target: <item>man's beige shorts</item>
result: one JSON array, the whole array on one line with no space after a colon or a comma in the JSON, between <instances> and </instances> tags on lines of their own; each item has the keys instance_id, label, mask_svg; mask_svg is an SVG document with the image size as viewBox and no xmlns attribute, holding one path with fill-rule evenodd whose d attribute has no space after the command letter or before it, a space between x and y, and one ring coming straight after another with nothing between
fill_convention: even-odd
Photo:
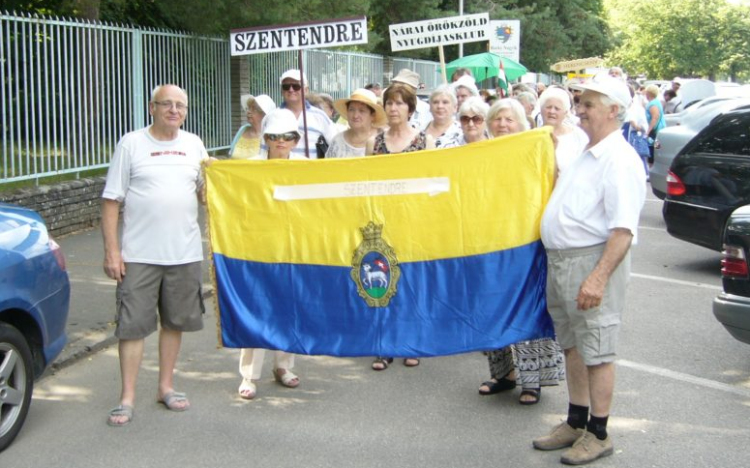
<instances>
[{"instance_id":1,"label":"man's beige shorts","mask_svg":"<svg viewBox=\"0 0 750 468\"><path fill-rule=\"evenodd\" d=\"M136 263L126 263L126 274L123 281L119 283L116 292L117 304L115 337L128 340L144 338L157 330L157 308L161 326L166 329L185 332L203 329L202 315L205 311L201 294L202 282L201 261L180 265L165 266Z\"/></svg>"},{"instance_id":2,"label":"man's beige shorts","mask_svg":"<svg viewBox=\"0 0 750 468\"><path fill-rule=\"evenodd\" d=\"M553 320L558 342L564 350L576 347L587 367L615 361L618 334L625 303L626 289L630 274L630 251L625 257L609 279L601 305L588 310L578 310L576 300L581 285L592 271L600 259L604 249L604 243L596 246L575 249L557 250L548 250L547 296L548 310Z\"/></svg>"}]
</instances>

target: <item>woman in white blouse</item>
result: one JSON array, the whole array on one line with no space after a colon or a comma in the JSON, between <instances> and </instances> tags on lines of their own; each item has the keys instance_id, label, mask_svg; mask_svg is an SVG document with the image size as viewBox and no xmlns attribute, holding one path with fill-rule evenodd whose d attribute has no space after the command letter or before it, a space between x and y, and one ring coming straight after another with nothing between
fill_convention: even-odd
<instances>
[{"instance_id":1,"label":"woman in white blouse","mask_svg":"<svg viewBox=\"0 0 750 468\"><path fill-rule=\"evenodd\" d=\"M339 99L334 102L334 107L339 114L346 116L349 126L347 130L336 135L332 140L326 153L326 158L336 158L364 156L367 141L376 135L379 129L386 124L386 116L382 107L377 103L377 99L374 93L365 89L356 89L348 99Z\"/></svg>"}]
</instances>

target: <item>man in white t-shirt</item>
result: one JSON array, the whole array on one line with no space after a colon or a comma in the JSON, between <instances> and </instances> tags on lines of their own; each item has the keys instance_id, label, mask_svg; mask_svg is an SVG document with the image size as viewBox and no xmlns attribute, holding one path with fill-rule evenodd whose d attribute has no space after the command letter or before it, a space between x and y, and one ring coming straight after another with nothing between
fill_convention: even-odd
<instances>
[{"instance_id":1,"label":"man in white t-shirt","mask_svg":"<svg viewBox=\"0 0 750 468\"><path fill-rule=\"evenodd\" d=\"M117 281L116 336L119 340L119 354L122 383L120 405L109 412L108 425L124 426L133 420L136 384L142 358L145 337L157 330L157 318L161 325L159 332L159 370L158 401L173 411L186 411L190 405L185 394L173 391L173 374L181 343L182 332L202 330L203 303L201 296L201 264L203 256L198 214L199 195L202 188L201 162L208 157L200 137L180 129L186 118L188 101L185 91L175 85L162 85L153 90L148 110L153 118L151 126L126 134L118 144L111 162L103 195L102 214L102 229L105 250L104 269L107 276ZM119 210L124 203L122 242L118 238Z\"/></svg>"},{"instance_id":2,"label":"man in white t-shirt","mask_svg":"<svg viewBox=\"0 0 750 468\"><path fill-rule=\"evenodd\" d=\"M613 444L607 433L607 425L614 388L616 346L630 270L630 246L636 241L639 215L645 200L646 186L644 172L637 154L624 138L620 129L631 101L629 90L622 80L605 76L584 85L572 85L583 91L577 110L581 127L590 139L581 155L560 174L541 221L541 237L548 256L547 301L559 344L565 351L569 401L568 418L548 434L533 441L534 447L540 450L553 450L572 447L561 454L561 463L577 465L588 463L613 453Z\"/></svg>"}]
</instances>

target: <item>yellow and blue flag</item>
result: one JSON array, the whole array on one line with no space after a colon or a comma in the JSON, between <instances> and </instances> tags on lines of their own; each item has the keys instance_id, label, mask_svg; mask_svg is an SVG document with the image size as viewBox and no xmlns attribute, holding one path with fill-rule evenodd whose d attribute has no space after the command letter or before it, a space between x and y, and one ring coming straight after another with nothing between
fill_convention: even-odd
<instances>
[{"instance_id":1,"label":"yellow and blue flag","mask_svg":"<svg viewBox=\"0 0 750 468\"><path fill-rule=\"evenodd\" d=\"M383 156L328 160L218 161L206 168L209 229L222 342L225 347L275 349L310 355L424 357L498 348L523 340L554 336L545 301L546 259L539 232L542 213L554 185L555 158L549 129L540 129L454 148Z\"/></svg>"}]
</instances>

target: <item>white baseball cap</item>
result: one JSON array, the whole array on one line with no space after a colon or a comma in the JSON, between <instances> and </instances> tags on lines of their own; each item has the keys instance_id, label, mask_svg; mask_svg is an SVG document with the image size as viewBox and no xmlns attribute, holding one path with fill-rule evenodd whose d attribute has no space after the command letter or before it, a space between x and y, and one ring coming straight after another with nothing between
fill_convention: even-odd
<instances>
[{"instance_id":1,"label":"white baseball cap","mask_svg":"<svg viewBox=\"0 0 750 468\"><path fill-rule=\"evenodd\" d=\"M604 95L610 98L622 106L628 108L632 101L629 90L626 83L620 79L611 77L606 75L596 77L587 83L581 84L573 84L569 85L570 89L583 91L590 90Z\"/></svg>"},{"instance_id":2,"label":"white baseball cap","mask_svg":"<svg viewBox=\"0 0 750 468\"><path fill-rule=\"evenodd\" d=\"M285 79L292 79L302 83L303 79L306 86L308 82L307 77L298 69L289 69L282 74L279 82L282 84Z\"/></svg>"}]
</instances>

